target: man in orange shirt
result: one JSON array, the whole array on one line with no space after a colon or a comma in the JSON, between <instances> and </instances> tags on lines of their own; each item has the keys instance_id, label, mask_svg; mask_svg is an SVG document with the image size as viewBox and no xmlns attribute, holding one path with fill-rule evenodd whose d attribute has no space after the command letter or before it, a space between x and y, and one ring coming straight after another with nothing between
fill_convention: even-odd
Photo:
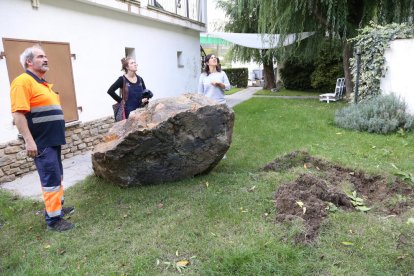
<instances>
[{"instance_id":1,"label":"man in orange shirt","mask_svg":"<svg viewBox=\"0 0 414 276\"><path fill-rule=\"evenodd\" d=\"M65 231L74 227L74 224L62 218L65 214L75 211L73 207L62 207L63 203L63 188L62 184L63 174L63 169L61 159L61 145L65 145L65 121L58 94L52 90L53 85L46 82L43 78L44 74L49 70L48 64L48 60L43 49L38 45L34 45L23 52L20 57L20 61L26 72L17 77L12 83L10 95L11 99L11 109L14 122L23 138L25 142L26 150L28 156L33 158L41 181L43 198L45 205L45 218L48 230Z\"/></svg>"}]
</instances>

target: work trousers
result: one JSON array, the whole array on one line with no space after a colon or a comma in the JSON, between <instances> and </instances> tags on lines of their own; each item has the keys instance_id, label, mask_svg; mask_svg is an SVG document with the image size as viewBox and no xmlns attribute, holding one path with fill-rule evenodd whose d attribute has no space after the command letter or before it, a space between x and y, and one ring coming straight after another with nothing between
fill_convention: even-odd
<instances>
[{"instance_id":1,"label":"work trousers","mask_svg":"<svg viewBox=\"0 0 414 276\"><path fill-rule=\"evenodd\" d=\"M45 212L44 212L46 223L51 226L63 216L62 207L64 200L64 193L62 184L63 176L63 170L61 158L61 146L53 146L55 147L38 148L38 155L34 159L35 164L39 175L42 187L42 194L45 206Z\"/></svg>"}]
</instances>

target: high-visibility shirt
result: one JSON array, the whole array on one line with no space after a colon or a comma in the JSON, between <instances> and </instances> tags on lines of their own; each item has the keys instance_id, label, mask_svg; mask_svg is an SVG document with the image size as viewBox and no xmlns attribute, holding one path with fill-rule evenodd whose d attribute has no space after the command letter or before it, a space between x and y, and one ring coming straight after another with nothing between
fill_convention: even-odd
<instances>
[{"instance_id":1,"label":"high-visibility shirt","mask_svg":"<svg viewBox=\"0 0 414 276\"><path fill-rule=\"evenodd\" d=\"M65 124L63 112L60 103L59 95L52 90L53 84L49 84L43 79L41 79L31 72L27 70L26 72L20 75L12 82L10 95L11 101L11 112L21 112L25 114L28 124L29 129L36 143L37 147L42 148L61 145L65 144Z\"/></svg>"}]
</instances>

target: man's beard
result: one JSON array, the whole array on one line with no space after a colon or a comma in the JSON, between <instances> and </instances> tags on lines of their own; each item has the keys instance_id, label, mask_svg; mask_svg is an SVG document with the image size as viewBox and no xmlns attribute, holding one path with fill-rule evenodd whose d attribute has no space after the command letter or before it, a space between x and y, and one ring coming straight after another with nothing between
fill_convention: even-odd
<instances>
[{"instance_id":1,"label":"man's beard","mask_svg":"<svg viewBox=\"0 0 414 276\"><path fill-rule=\"evenodd\" d=\"M44 73L46 73L49 69L49 68L47 64L45 64L41 66L39 70L40 71Z\"/></svg>"}]
</instances>

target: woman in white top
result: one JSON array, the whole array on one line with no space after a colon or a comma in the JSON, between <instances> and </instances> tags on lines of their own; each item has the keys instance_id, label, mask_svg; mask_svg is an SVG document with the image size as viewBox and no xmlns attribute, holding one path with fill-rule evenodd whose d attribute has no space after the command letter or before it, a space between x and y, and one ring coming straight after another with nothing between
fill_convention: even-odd
<instances>
[{"instance_id":1,"label":"woman in white top","mask_svg":"<svg viewBox=\"0 0 414 276\"><path fill-rule=\"evenodd\" d=\"M220 103L226 103L224 95L224 90L230 90L230 84L227 76L225 72L221 70L219 60L214 54L210 54L205 57L205 62L204 71L201 75L199 80L198 93L200 93L215 100Z\"/></svg>"}]
</instances>

